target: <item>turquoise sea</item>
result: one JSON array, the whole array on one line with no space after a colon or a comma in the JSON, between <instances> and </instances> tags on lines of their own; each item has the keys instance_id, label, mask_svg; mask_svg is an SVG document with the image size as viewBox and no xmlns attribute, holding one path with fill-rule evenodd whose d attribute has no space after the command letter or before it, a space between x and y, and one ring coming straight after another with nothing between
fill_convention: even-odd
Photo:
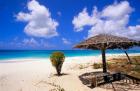
<instances>
[{"instance_id":1,"label":"turquoise sea","mask_svg":"<svg viewBox=\"0 0 140 91\"><path fill-rule=\"evenodd\" d=\"M65 55L67 57L83 56L94 56L99 55L101 54L100 50L0 50L0 61L9 59L26 58L49 58L49 57L51 54L52 53L56 51L62 51ZM107 50L106 53L109 54L116 54L125 53L121 50ZM140 50L128 50L127 52L130 54L131 53L140 53Z\"/></svg>"}]
</instances>

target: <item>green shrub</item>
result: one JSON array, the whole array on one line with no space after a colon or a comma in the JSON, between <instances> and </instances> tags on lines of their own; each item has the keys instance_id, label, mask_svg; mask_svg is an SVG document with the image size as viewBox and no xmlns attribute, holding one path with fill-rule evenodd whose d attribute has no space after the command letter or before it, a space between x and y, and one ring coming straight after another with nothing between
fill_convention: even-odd
<instances>
[{"instance_id":1,"label":"green shrub","mask_svg":"<svg viewBox=\"0 0 140 91\"><path fill-rule=\"evenodd\" d=\"M135 65L135 66L132 70L140 73L140 65Z\"/></svg>"},{"instance_id":2,"label":"green shrub","mask_svg":"<svg viewBox=\"0 0 140 91\"><path fill-rule=\"evenodd\" d=\"M97 69L102 68L102 63L94 63L93 66L94 69Z\"/></svg>"},{"instance_id":3,"label":"green shrub","mask_svg":"<svg viewBox=\"0 0 140 91\"><path fill-rule=\"evenodd\" d=\"M56 73L57 71L58 76L61 75L61 69L65 58L64 53L60 52L56 52L52 53L52 55L50 56L50 60L52 64L56 69Z\"/></svg>"},{"instance_id":4,"label":"green shrub","mask_svg":"<svg viewBox=\"0 0 140 91\"><path fill-rule=\"evenodd\" d=\"M79 69L84 69L86 67L84 65L80 64L79 67Z\"/></svg>"},{"instance_id":5,"label":"green shrub","mask_svg":"<svg viewBox=\"0 0 140 91\"><path fill-rule=\"evenodd\" d=\"M110 68L112 63L111 62L107 62L106 65L108 70Z\"/></svg>"},{"instance_id":6,"label":"green shrub","mask_svg":"<svg viewBox=\"0 0 140 91\"><path fill-rule=\"evenodd\" d=\"M94 63L93 66L94 69L97 69L102 68L102 63ZM111 65L115 63L107 62L106 65L107 68L111 68Z\"/></svg>"}]
</instances>

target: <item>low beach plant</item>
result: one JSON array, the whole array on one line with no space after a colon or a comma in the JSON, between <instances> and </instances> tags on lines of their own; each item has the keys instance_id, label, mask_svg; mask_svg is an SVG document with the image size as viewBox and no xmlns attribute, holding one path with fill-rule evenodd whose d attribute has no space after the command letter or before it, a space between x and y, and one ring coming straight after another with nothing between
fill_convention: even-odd
<instances>
[{"instance_id":1,"label":"low beach plant","mask_svg":"<svg viewBox=\"0 0 140 91\"><path fill-rule=\"evenodd\" d=\"M84 65L80 64L79 67L79 69L84 69L85 68Z\"/></svg>"},{"instance_id":2,"label":"low beach plant","mask_svg":"<svg viewBox=\"0 0 140 91\"><path fill-rule=\"evenodd\" d=\"M98 69L102 68L102 63L94 63L93 66L94 69ZM111 68L111 66L115 63L107 62L106 64L107 68Z\"/></svg>"},{"instance_id":3,"label":"low beach plant","mask_svg":"<svg viewBox=\"0 0 140 91\"><path fill-rule=\"evenodd\" d=\"M97 69L102 68L102 63L94 63L93 66L94 69Z\"/></svg>"},{"instance_id":4,"label":"low beach plant","mask_svg":"<svg viewBox=\"0 0 140 91\"><path fill-rule=\"evenodd\" d=\"M140 65L135 65L135 68L134 66L132 70L140 73Z\"/></svg>"},{"instance_id":5,"label":"low beach plant","mask_svg":"<svg viewBox=\"0 0 140 91\"><path fill-rule=\"evenodd\" d=\"M65 59L64 53L62 52L56 52L52 53L52 55L50 56L50 60L52 64L55 68L58 76L62 75L61 74L61 70L63 63Z\"/></svg>"}]
</instances>

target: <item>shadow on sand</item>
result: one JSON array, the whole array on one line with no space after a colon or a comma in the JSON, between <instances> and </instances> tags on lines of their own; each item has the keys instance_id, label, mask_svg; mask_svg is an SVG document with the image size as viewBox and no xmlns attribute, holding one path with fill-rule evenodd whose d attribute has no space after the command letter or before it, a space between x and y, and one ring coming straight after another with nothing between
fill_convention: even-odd
<instances>
[{"instance_id":1,"label":"shadow on sand","mask_svg":"<svg viewBox=\"0 0 140 91\"><path fill-rule=\"evenodd\" d=\"M60 75L56 74L52 75L55 76L59 76L57 77L61 76L70 75L67 73L61 73Z\"/></svg>"}]
</instances>

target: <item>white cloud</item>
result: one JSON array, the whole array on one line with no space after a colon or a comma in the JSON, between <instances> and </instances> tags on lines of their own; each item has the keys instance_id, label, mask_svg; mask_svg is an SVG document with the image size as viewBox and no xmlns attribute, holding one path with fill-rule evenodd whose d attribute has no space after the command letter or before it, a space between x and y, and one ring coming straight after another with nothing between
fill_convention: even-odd
<instances>
[{"instance_id":1,"label":"white cloud","mask_svg":"<svg viewBox=\"0 0 140 91\"><path fill-rule=\"evenodd\" d=\"M57 36L58 34L56 30L57 26L59 25L58 22L51 18L51 14L48 9L49 8L44 7L46 6L41 5L35 0L30 0L32 1L28 2L27 6L29 11L29 13L19 12L17 16L16 17L18 21L22 21L27 22L29 23L25 26L24 31L27 35L38 37L50 38L51 37Z\"/></svg>"},{"instance_id":2,"label":"white cloud","mask_svg":"<svg viewBox=\"0 0 140 91\"><path fill-rule=\"evenodd\" d=\"M48 48L55 48L56 46L50 43L45 40L41 39L39 43L41 47Z\"/></svg>"},{"instance_id":3,"label":"white cloud","mask_svg":"<svg viewBox=\"0 0 140 91\"><path fill-rule=\"evenodd\" d=\"M21 45L20 46L24 47L28 47L41 48L55 48L56 46L52 44L47 42L47 40L41 39L37 40L33 38L26 38L22 40L22 42L17 43ZM14 43L15 44L18 42Z\"/></svg>"},{"instance_id":4,"label":"white cloud","mask_svg":"<svg viewBox=\"0 0 140 91\"><path fill-rule=\"evenodd\" d=\"M6 41L0 41L0 48L3 48L1 49L5 48L9 48L10 45L11 47L11 49L18 49L16 48L25 49L40 49L38 50L45 49L56 49L56 46L53 44L48 42L47 39L42 39L36 38L38 39L32 38L25 38L21 39L18 37L13 38L10 42L9 40L8 44Z\"/></svg>"},{"instance_id":5,"label":"white cloud","mask_svg":"<svg viewBox=\"0 0 140 91\"><path fill-rule=\"evenodd\" d=\"M123 1L125 2L122 2L118 4L109 5L109 6L105 8L102 12L102 16L107 17L113 19L111 18L115 19L119 19L132 12L132 9L127 1Z\"/></svg>"},{"instance_id":6,"label":"white cloud","mask_svg":"<svg viewBox=\"0 0 140 91\"><path fill-rule=\"evenodd\" d=\"M81 31L83 30L85 26L89 26L91 28L88 31L88 37L90 37L94 36L98 34L106 33L107 34L111 34L119 36L123 36L135 39L140 39L140 31L139 27L140 25L132 26L128 26L129 20L129 18L133 9L129 4L129 2L125 1L123 1L119 3L115 3L106 7L101 11L98 11L96 6L94 8L91 15L90 16L85 7L82 12L81 12L76 16L74 18L72 22L74 25L74 29L75 27L76 31Z\"/></svg>"},{"instance_id":7,"label":"white cloud","mask_svg":"<svg viewBox=\"0 0 140 91\"><path fill-rule=\"evenodd\" d=\"M83 26L87 25L90 26L94 25L96 22L97 18L96 15L97 17L96 12L96 7L95 7L93 12L94 16L93 17L89 16L88 12L87 14L87 10L85 7L82 12L80 12L78 16L74 17L73 21L71 22L74 24L74 28L77 30L74 30L78 32L83 30Z\"/></svg>"},{"instance_id":8,"label":"white cloud","mask_svg":"<svg viewBox=\"0 0 140 91\"><path fill-rule=\"evenodd\" d=\"M72 43L65 38L62 38L63 43L68 45Z\"/></svg>"},{"instance_id":9,"label":"white cloud","mask_svg":"<svg viewBox=\"0 0 140 91\"><path fill-rule=\"evenodd\" d=\"M130 26L128 27L129 31L130 32L128 32L130 37L132 37L137 40L139 40L140 38L140 25L135 25L137 26Z\"/></svg>"},{"instance_id":10,"label":"white cloud","mask_svg":"<svg viewBox=\"0 0 140 91\"><path fill-rule=\"evenodd\" d=\"M22 43L23 41L23 45L28 46L30 46L34 47L39 45L38 40L37 42L34 38L26 39L28 38L24 39L23 39Z\"/></svg>"}]
</instances>

